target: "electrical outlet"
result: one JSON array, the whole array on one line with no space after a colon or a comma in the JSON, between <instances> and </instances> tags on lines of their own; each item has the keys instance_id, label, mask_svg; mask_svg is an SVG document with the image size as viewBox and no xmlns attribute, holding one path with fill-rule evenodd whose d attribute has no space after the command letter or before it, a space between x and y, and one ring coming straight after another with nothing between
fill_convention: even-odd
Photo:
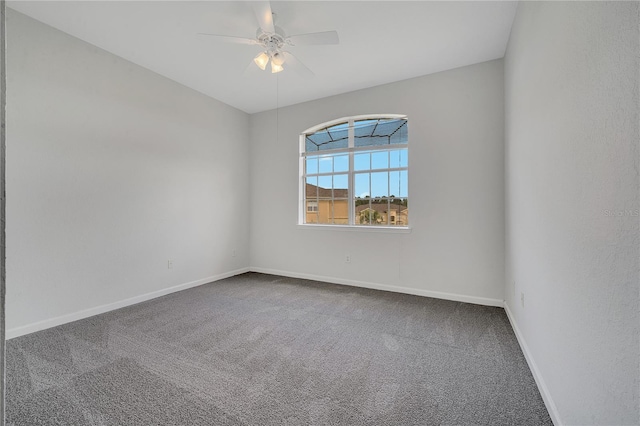
<instances>
[{"instance_id":1,"label":"electrical outlet","mask_svg":"<svg viewBox=\"0 0 640 426\"><path fill-rule=\"evenodd\" d=\"M236 254L236 249L232 249L231 256L235 258L237 253Z\"/></svg>"},{"instance_id":2,"label":"electrical outlet","mask_svg":"<svg viewBox=\"0 0 640 426\"><path fill-rule=\"evenodd\" d=\"M173 260L169 260L168 259L167 264L168 269L172 269L173 267Z\"/></svg>"},{"instance_id":3,"label":"electrical outlet","mask_svg":"<svg viewBox=\"0 0 640 426\"><path fill-rule=\"evenodd\" d=\"M525 304L525 297L523 292L521 292L520 299L522 308L524 308Z\"/></svg>"},{"instance_id":4,"label":"electrical outlet","mask_svg":"<svg viewBox=\"0 0 640 426\"><path fill-rule=\"evenodd\" d=\"M351 257L350 255L346 255L345 259L345 263L351 263Z\"/></svg>"}]
</instances>

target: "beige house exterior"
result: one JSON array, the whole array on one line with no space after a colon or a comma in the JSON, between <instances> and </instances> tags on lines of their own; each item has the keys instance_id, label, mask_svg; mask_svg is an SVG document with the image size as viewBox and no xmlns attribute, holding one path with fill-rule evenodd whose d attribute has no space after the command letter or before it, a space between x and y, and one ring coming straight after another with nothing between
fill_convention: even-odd
<instances>
[{"instance_id":1,"label":"beige house exterior","mask_svg":"<svg viewBox=\"0 0 640 426\"><path fill-rule=\"evenodd\" d=\"M306 183L306 223L313 224L349 224L348 190L344 189L334 189L332 195L332 190ZM356 224L403 226L408 226L408 207L403 205L372 201L371 204L365 204L356 206L355 218ZM374 219L371 223L366 218Z\"/></svg>"},{"instance_id":2,"label":"beige house exterior","mask_svg":"<svg viewBox=\"0 0 640 426\"><path fill-rule=\"evenodd\" d=\"M332 190L320 187L310 184L306 184L306 223L329 224L349 224L348 191L345 189L334 189L332 195Z\"/></svg>"}]
</instances>

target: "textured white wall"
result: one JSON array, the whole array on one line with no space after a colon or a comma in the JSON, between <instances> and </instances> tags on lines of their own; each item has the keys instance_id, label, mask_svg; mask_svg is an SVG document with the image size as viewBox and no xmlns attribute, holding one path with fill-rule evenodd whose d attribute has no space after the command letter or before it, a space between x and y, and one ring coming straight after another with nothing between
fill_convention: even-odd
<instances>
[{"instance_id":1,"label":"textured white wall","mask_svg":"<svg viewBox=\"0 0 640 426\"><path fill-rule=\"evenodd\" d=\"M4 404L5 398L5 368L4 370L5 362L4 356L5 352L5 305L5 265L6 261L5 252L5 206L6 198L2 197L0 204L0 310L0 377L3 378L0 382L0 414L5 412ZM0 44L0 122L1 126L0 133L0 178L2 181L0 185L0 191L5 192L5 130L6 82L5 54L6 46L4 42ZM0 39L5 40L5 25L6 1L0 0ZM0 420L0 425L4 426L4 414Z\"/></svg>"},{"instance_id":2,"label":"textured white wall","mask_svg":"<svg viewBox=\"0 0 640 426\"><path fill-rule=\"evenodd\" d=\"M506 290L507 305L527 345L548 392L547 396L557 407L553 414L565 425L640 424L638 401L640 356L639 277L639 177L638 173L639 109L638 91L640 42L638 2L522 2L518 10L505 59L506 110L506 221L507 225ZM524 309L519 299L522 292L525 296Z\"/></svg>"},{"instance_id":3,"label":"textured white wall","mask_svg":"<svg viewBox=\"0 0 640 426\"><path fill-rule=\"evenodd\" d=\"M11 329L236 270L248 266L248 115L11 10L8 11L8 44L7 177L7 328ZM174 260L173 270L166 267L168 259Z\"/></svg>"},{"instance_id":4,"label":"textured white wall","mask_svg":"<svg viewBox=\"0 0 640 426\"><path fill-rule=\"evenodd\" d=\"M440 73L318 100L251 116L251 266L280 273L322 277L331 281L370 285L424 294L447 293L444 297L470 296L481 303L488 301L503 304L504 261L503 64L501 59ZM410 155L409 195L411 234L399 234L305 228L297 226L299 133L312 126L335 118L369 113L395 113L408 115ZM351 264L344 263L346 254L351 256Z\"/></svg>"}]
</instances>

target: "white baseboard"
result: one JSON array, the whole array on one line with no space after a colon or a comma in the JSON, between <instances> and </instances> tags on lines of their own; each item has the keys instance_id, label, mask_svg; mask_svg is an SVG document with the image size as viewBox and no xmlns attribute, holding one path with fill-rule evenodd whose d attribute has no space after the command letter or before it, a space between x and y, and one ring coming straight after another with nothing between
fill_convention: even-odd
<instances>
[{"instance_id":1,"label":"white baseboard","mask_svg":"<svg viewBox=\"0 0 640 426\"><path fill-rule=\"evenodd\" d=\"M514 331L516 336L554 425L558 426L562 425L557 408L512 314L506 301L496 299L403 287L338 278L258 267L247 267L167 288L111 303L91 308L7 330L5 336L7 340L110 311L142 302L176 292L248 272L254 272L327 282L351 286L381 290L476 304L488 306L503 307Z\"/></svg>"},{"instance_id":2,"label":"white baseboard","mask_svg":"<svg viewBox=\"0 0 640 426\"><path fill-rule=\"evenodd\" d=\"M5 338L10 339L82 319L149 300L169 294L226 278L244 273L249 272L249 268L242 268L236 270L204 278L194 281L151 292L130 298L68 314L45 320L7 330Z\"/></svg>"},{"instance_id":3,"label":"white baseboard","mask_svg":"<svg viewBox=\"0 0 640 426\"><path fill-rule=\"evenodd\" d=\"M488 306L503 307L503 300L441 292L382 284L324 276L265 268L251 266L249 271L268 274L327 282L337 284L374 289L435 298L469 303Z\"/></svg>"},{"instance_id":4,"label":"white baseboard","mask_svg":"<svg viewBox=\"0 0 640 426\"><path fill-rule=\"evenodd\" d=\"M559 426L563 424L560 419L559 413L543 378L535 362L523 336L519 329L514 317L512 314L506 301L505 300L504 307L505 311L517 338L526 360L533 375L546 407L555 426Z\"/></svg>"},{"instance_id":5,"label":"white baseboard","mask_svg":"<svg viewBox=\"0 0 640 426\"><path fill-rule=\"evenodd\" d=\"M18 327L6 330L6 340L71 322L142 302L169 294L251 271L261 273L313 280L358 287L374 289L435 298L489 306L503 307L504 303L502 300L434 291L375 283L302 273L257 267L247 267L205 278L152 292L115 302L103 305Z\"/></svg>"}]
</instances>

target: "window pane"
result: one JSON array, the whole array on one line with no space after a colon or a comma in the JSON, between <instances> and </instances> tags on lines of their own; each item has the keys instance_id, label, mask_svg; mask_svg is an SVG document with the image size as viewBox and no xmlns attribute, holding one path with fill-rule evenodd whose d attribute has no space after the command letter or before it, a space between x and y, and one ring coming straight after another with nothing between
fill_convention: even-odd
<instances>
[{"instance_id":1,"label":"window pane","mask_svg":"<svg viewBox=\"0 0 640 426\"><path fill-rule=\"evenodd\" d=\"M408 197L408 188L407 171L396 171L394 172L390 172L389 185L390 183L390 195L397 197Z\"/></svg>"},{"instance_id":2,"label":"window pane","mask_svg":"<svg viewBox=\"0 0 640 426\"><path fill-rule=\"evenodd\" d=\"M315 210L311 211L307 210L305 219L305 223L312 223L310 224L318 223L319 219L318 211L317 210L317 206L315 206Z\"/></svg>"},{"instance_id":3,"label":"window pane","mask_svg":"<svg viewBox=\"0 0 640 426\"><path fill-rule=\"evenodd\" d=\"M358 197L364 199L370 197L371 194L369 185L370 173L359 173L355 175L355 186L354 193L355 197Z\"/></svg>"},{"instance_id":4,"label":"window pane","mask_svg":"<svg viewBox=\"0 0 640 426\"><path fill-rule=\"evenodd\" d=\"M355 224L360 225L369 225L373 219L375 221L373 210L370 208L369 199L366 203L363 199L362 203L358 204L358 202L356 199L355 210Z\"/></svg>"},{"instance_id":5,"label":"window pane","mask_svg":"<svg viewBox=\"0 0 640 426\"><path fill-rule=\"evenodd\" d=\"M331 219L334 224L349 224L348 215L348 199L344 199L335 199L333 202L333 208L332 215Z\"/></svg>"},{"instance_id":6,"label":"window pane","mask_svg":"<svg viewBox=\"0 0 640 426\"><path fill-rule=\"evenodd\" d=\"M390 168L406 167L407 149L401 150L394 150L390 151Z\"/></svg>"},{"instance_id":7,"label":"window pane","mask_svg":"<svg viewBox=\"0 0 640 426\"><path fill-rule=\"evenodd\" d=\"M384 169L389 168L389 154L386 150L381 152L373 152L371 161L372 169Z\"/></svg>"},{"instance_id":8,"label":"window pane","mask_svg":"<svg viewBox=\"0 0 640 426\"><path fill-rule=\"evenodd\" d=\"M333 178L334 198L348 198L348 174L341 174L339 175L334 175Z\"/></svg>"},{"instance_id":9,"label":"window pane","mask_svg":"<svg viewBox=\"0 0 640 426\"><path fill-rule=\"evenodd\" d=\"M349 166L349 159L348 155L338 155L334 157L334 172L348 172Z\"/></svg>"},{"instance_id":10,"label":"window pane","mask_svg":"<svg viewBox=\"0 0 640 426\"><path fill-rule=\"evenodd\" d=\"M401 218L404 222L403 224L404 226L408 226L409 225L408 208L408 199L404 199L404 203L405 209L402 210Z\"/></svg>"},{"instance_id":11,"label":"window pane","mask_svg":"<svg viewBox=\"0 0 640 426\"><path fill-rule=\"evenodd\" d=\"M354 143L356 147L385 145L403 143L407 143L407 128L405 119L377 119L375 120L365 120L357 121L354 126L354 135L355 139Z\"/></svg>"},{"instance_id":12,"label":"window pane","mask_svg":"<svg viewBox=\"0 0 640 426\"><path fill-rule=\"evenodd\" d=\"M305 223L318 223L318 207L317 196L318 192L317 181L317 177L306 177L306 189L305 196L306 208Z\"/></svg>"},{"instance_id":13,"label":"window pane","mask_svg":"<svg viewBox=\"0 0 640 426\"><path fill-rule=\"evenodd\" d=\"M392 225L401 226L408 226L408 198L397 198L392 201L392 208L395 208L397 212L396 215L396 219L395 223L391 223Z\"/></svg>"},{"instance_id":14,"label":"window pane","mask_svg":"<svg viewBox=\"0 0 640 426\"><path fill-rule=\"evenodd\" d=\"M370 170L370 154L371 153L368 152L364 153L356 153L354 156L354 170L358 171L359 170Z\"/></svg>"},{"instance_id":15,"label":"window pane","mask_svg":"<svg viewBox=\"0 0 640 426\"><path fill-rule=\"evenodd\" d=\"M379 119L373 135L382 136L386 136L390 137L399 131L397 130L402 127L407 121L403 119Z\"/></svg>"},{"instance_id":16,"label":"window pane","mask_svg":"<svg viewBox=\"0 0 640 426\"><path fill-rule=\"evenodd\" d=\"M371 173L371 194L372 198L381 197L386 197L389 195L389 191L388 187L389 183L389 172L379 172L377 173Z\"/></svg>"},{"instance_id":17,"label":"window pane","mask_svg":"<svg viewBox=\"0 0 640 426\"><path fill-rule=\"evenodd\" d=\"M306 180L306 198L309 199L316 199L317 197L317 192L318 178L314 176L315 177L307 177Z\"/></svg>"},{"instance_id":18,"label":"window pane","mask_svg":"<svg viewBox=\"0 0 640 426\"><path fill-rule=\"evenodd\" d=\"M348 147L348 139L344 139L337 141L332 141L321 145L317 148L321 151L335 149L343 149Z\"/></svg>"},{"instance_id":19,"label":"window pane","mask_svg":"<svg viewBox=\"0 0 640 426\"><path fill-rule=\"evenodd\" d=\"M306 174L313 174L318 173L318 158L317 156L313 156L311 157L307 157L306 160Z\"/></svg>"},{"instance_id":20,"label":"window pane","mask_svg":"<svg viewBox=\"0 0 640 426\"><path fill-rule=\"evenodd\" d=\"M408 150L406 149L404 149L400 151L400 167L408 167Z\"/></svg>"},{"instance_id":21,"label":"window pane","mask_svg":"<svg viewBox=\"0 0 640 426\"><path fill-rule=\"evenodd\" d=\"M331 148L337 148L340 144L340 146L345 145L342 147L347 147L348 143L348 122L343 123L339 124L327 128L327 132L333 141L331 144Z\"/></svg>"},{"instance_id":22,"label":"window pane","mask_svg":"<svg viewBox=\"0 0 640 426\"><path fill-rule=\"evenodd\" d=\"M355 209L355 223L362 225L387 225L388 215L388 199L375 199L377 200L372 200L368 203L358 203L356 200Z\"/></svg>"},{"instance_id":23,"label":"window pane","mask_svg":"<svg viewBox=\"0 0 640 426\"><path fill-rule=\"evenodd\" d=\"M376 198L372 200L371 207L372 211L373 210L371 214L372 218L371 225L387 225L389 216L388 212L389 208L389 203L387 198Z\"/></svg>"},{"instance_id":24,"label":"window pane","mask_svg":"<svg viewBox=\"0 0 640 426\"><path fill-rule=\"evenodd\" d=\"M400 212L403 208L404 207L399 205L394 201L395 202L390 202L388 212L388 225L392 226L396 226L399 220Z\"/></svg>"},{"instance_id":25,"label":"window pane","mask_svg":"<svg viewBox=\"0 0 640 426\"><path fill-rule=\"evenodd\" d=\"M405 119L403 121L399 127L397 127L393 134L390 137L390 144L400 144L408 143L408 137L407 124Z\"/></svg>"},{"instance_id":26,"label":"window pane","mask_svg":"<svg viewBox=\"0 0 640 426\"><path fill-rule=\"evenodd\" d=\"M408 171L401 171L400 174L400 187L399 196L402 197L407 197L408 195Z\"/></svg>"},{"instance_id":27,"label":"window pane","mask_svg":"<svg viewBox=\"0 0 640 426\"><path fill-rule=\"evenodd\" d=\"M373 120L361 120L354 123L354 143L356 147L376 145L387 142L386 138L382 139L377 137L372 137L378 122L377 118Z\"/></svg>"},{"instance_id":28,"label":"window pane","mask_svg":"<svg viewBox=\"0 0 640 426\"><path fill-rule=\"evenodd\" d=\"M318 146L311 141L308 136L305 139L305 152L309 153L310 152L317 152L318 150Z\"/></svg>"},{"instance_id":29,"label":"window pane","mask_svg":"<svg viewBox=\"0 0 640 426\"><path fill-rule=\"evenodd\" d=\"M322 149L323 145L331 143L331 139L329 135L326 131L322 130L313 134L307 135L305 140L305 144L308 152L316 152Z\"/></svg>"},{"instance_id":30,"label":"window pane","mask_svg":"<svg viewBox=\"0 0 640 426\"><path fill-rule=\"evenodd\" d=\"M373 134L374 130L376 127L379 120L377 119L367 119L354 122L354 134L356 138L365 136L369 136Z\"/></svg>"},{"instance_id":31,"label":"window pane","mask_svg":"<svg viewBox=\"0 0 640 426\"><path fill-rule=\"evenodd\" d=\"M332 200L321 197L318 201L317 223L322 224L332 224Z\"/></svg>"},{"instance_id":32,"label":"window pane","mask_svg":"<svg viewBox=\"0 0 640 426\"><path fill-rule=\"evenodd\" d=\"M322 199L323 198L331 197L332 179L331 175L328 176L319 176L318 179L319 195Z\"/></svg>"},{"instance_id":33,"label":"window pane","mask_svg":"<svg viewBox=\"0 0 640 426\"><path fill-rule=\"evenodd\" d=\"M396 171L394 171L389 173L389 177L390 195L392 198L395 197L400 197L400 172Z\"/></svg>"},{"instance_id":34,"label":"window pane","mask_svg":"<svg viewBox=\"0 0 640 426\"><path fill-rule=\"evenodd\" d=\"M331 173L333 170L333 156L329 155L324 155L319 157L319 173Z\"/></svg>"},{"instance_id":35,"label":"window pane","mask_svg":"<svg viewBox=\"0 0 640 426\"><path fill-rule=\"evenodd\" d=\"M306 135L305 142L305 147L307 152L315 152L340 148L347 148L348 144L348 124L346 122L323 129L311 134Z\"/></svg>"},{"instance_id":36,"label":"window pane","mask_svg":"<svg viewBox=\"0 0 640 426\"><path fill-rule=\"evenodd\" d=\"M389 136L366 136L368 137L357 138L354 142L356 147L378 146L383 145L389 145Z\"/></svg>"}]
</instances>

